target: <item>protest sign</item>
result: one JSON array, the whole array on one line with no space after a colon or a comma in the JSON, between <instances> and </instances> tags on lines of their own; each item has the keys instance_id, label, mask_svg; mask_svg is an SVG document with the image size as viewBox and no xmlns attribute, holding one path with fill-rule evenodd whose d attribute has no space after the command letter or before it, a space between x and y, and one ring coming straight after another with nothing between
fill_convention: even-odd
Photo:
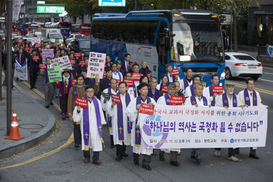
<instances>
[{"instance_id":1,"label":"protest sign","mask_svg":"<svg viewBox=\"0 0 273 182\"><path fill-rule=\"evenodd\" d=\"M60 67L56 66L58 67L52 67L47 69L48 71L49 82L62 81L62 80L61 74Z\"/></svg>"},{"instance_id":2,"label":"protest sign","mask_svg":"<svg viewBox=\"0 0 273 182\"><path fill-rule=\"evenodd\" d=\"M72 87L73 87L77 80L75 79L70 80L72 81Z\"/></svg>"},{"instance_id":3,"label":"protest sign","mask_svg":"<svg viewBox=\"0 0 273 182\"><path fill-rule=\"evenodd\" d=\"M42 62L45 63L46 62L46 58L48 57L52 59L54 58L54 53L53 49L42 49Z\"/></svg>"},{"instance_id":4,"label":"protest sign","mask_svg":"<svg viewBox=\"0 0 273 182\"><path fill-rule=\"evenodd\" d=\"M131 62L133 63L130 63L129 68L130 70L135 63L136 65L136 62Z\"/></svg>"},{"instance_id":5,"label":"protest sign","mask_svg":"<svg viewBox=\"0 0 273 182\"><path fill-rule=\"evenodd\" d=\"M127 87L133 87L134 81L133 79L123 79L124 82L127 83Z\"/></svg>"},{"instance_id":6,"label":"protest sign","mask_svg":"<svg viewBox=\"0 0 273 182\"><path fill-rule=\"evenodd\" d=\"M112 102L117 103L115 104L120 105L121 104L120 95L111 94Z\"/></svg>"},{"instance_id":7,"label":"protest sign","mask_svg":"<svg viewBox=\"0 0 273 182\"><path fill-rule=\"evenodd\" d=\"M39 69L46 69L46 64L44 63L40 64L39 65Z\"/></svg>"},{"instance_id":8,"label":"protest sign","mask_svg":"<svg viewBox=\"0 0 273 182\"><path fill-rule=\"evenodd\" d=\"M100 78L103 78L103 75L105 63L106 54L102 53L100 53L90 52L89 56L89 60L87 72L87 77L94 78L97 76Z\"/></svg>"},{"instance_id":9,"label":"protest sign","mask_svg":"<svg viewBox=\"0 0 273 182\"><path fill-rule=\"evenodd\" d=\"M147 74L148 79L150 79L152 76L152 72L151 72Z\"/></svg>"},{"instance_id":10,"label":"protest sign","mask_svg":"<svg viewBox=\"0 0 273 182\"><path fill-rule=\"evenodd\" d=\"M217 94L222 94L223 92L224 86L212 86L212 94L216 93Z\"/></svg>"},{"instance_id":11,"label":"protest sign","mask_svg":"<svg viewBox=\"0 0 273 182\"><path fill-rule=\"evenodd\" d=\"M36 44L34 43L40 44L41 40L40 37L32 37L31 42L32 45Z\"/></svg>"},{"instance_id":12,"label":"protest sign","mask_svg":"<svg viewBox=\"0 0 273 182\"><path fill-rule=\"evenodd\" d=\"M144 103L141 103L141 107L142 107L139 111L139 113L150 115L153 115L154 113L154 109L155 105L152 105L151 108L148 104Z\"/></svg>"},{"instance_id":13,"label":"protest sign","mask_svg":"<svg viewBox=\"0 0 273 182\"><path fill-rule=\"evenodd\" d=\"M71 65L75 65L76 61L77 60L72 59L68 60L70 61Z\"/></svg>"},{"instance_id":14,"label":"protest sign","mask_svg":"<svg viewBox=\"0 0 273 182\"><path fill-rule=\"evenodd\" d=\"M41 44L35 44L35 48L40 48L41 46Z\"/></svg>"},{"instance_id":15,"label":"protest sign","mask_svg":"<svg viewBox=\"0 0 273 182\"><path fill-rule=\"evenodd\" d=\"M14 77L19 78L21 80L26 80L27 82L28 78L28 74L27 65L27 61L25 61L21 66L17 61L16 59L16 64L14 72Z\"/></svg>"},{"instance_id":16,"label":"protest sign","mask_svg":"<svg viewBox=\"0 0 273 182\"><path fill-rule=\"evenodd\" d=\"M88 105L88 100L87 99L83 99L78 97L75 97L75 106L79 106L84 109L87 109Z\"/></svg>"},{"instance_id":17,"label":"protest sign","mask_svg":"<svg viewBox=\"0 0 273 182\"><path fill-rule=\"evenodd\" d=\"M136 81L140 81L140 77L143 75L139 73L138 74L134 73L132 75L133 80Z\"/></svg>"},{"instance_id":18,"label":"protest sign","mask_svg":"<svg viewBox=\"0 0 273 182\"><path fill-rule=\"evenodd\" d=\"M59 57L58 60L58 65L60 68L62 72L64 69L70 69L71 71L72 67L72 66L69 60L69 57L67 56L62 56L64 57Z\"/></svg>"},{"instance_id":19,"label":"protest sign","mask_svg":"<svg viewBox=\"0 0 273 182\"><path fill-rule=\"evenodd\" d=\"M58 64L59 60L60 59L56 58L51 60L51 64L50 67L55 67L59 66L59 62Z\"/></svg>"},{"instance_id":20,"label":"protest sign","mask_svg":"<svg viewBox=\"0 0 273 182\"><path fill-rule=\"evenodd\" d=\"M81 57L81 53L79 52L80 53L75 52L74 55L74 57L76 57L80 58Z\"/></svg>"},{"instance_id":21,"label":"protest sign","mask_svg":"<svg viewBox=\"0 0 273 182\"><path fill-rule=\"evenodd\" d=\"M184 96L171 96L170 99L170 105L183 105L183 104L185 100L184 101Z\"/></svg>"},{"instance_id":22,"label":"protest sign","mask_svg":"<svg viewBox=\"0 0 273 182\"><path fill-rule=\"evenodd\" d=\"M107 93L101 92L104 98L105 98L109 100L111 96L111 94Z\"/></svg>"},{"instance_id":23,"label":"protest sign","mask_svg":"<svg viewBox=\"0 0 273 182\"><path fill-rule=\"evenodd\" d=\"M163 93L167 93L167 85L163 85L161 91Z\"/></svg>"},{"instance_id":24,"label":"protest sign","mask_svg":"<svg viewBox=\"0 0 273 182\"><path fill-rule=\"evenodd\" d=\"M175 69L172 69L172 74L171 72L172 76L177 76L178 75L179 77L179 68Z\"/></svg>"},{"instance_id":25,"label":"protest sign","mask_svg":"<svg viewBox=\"0 0 273 182\"><path fill-rule=\"evenodd\" d=\"M85 65L84 60L80 60L78 65L82 67Z\"/></svg>"},{"instance_id":26,"label":"protest sign","mask_svg":"<svg viewBox=\"0 0 273 182\"><path fill-rule=\"evenodd\" d=\"M264 147L266 143L268 116L268 111L266 106L252 106L243 109L239 107L232 108L214 107L198 106L200 107L190 106L176 106L156 105L154 111L154 115L139 114L139 120L142 138L147 147L152 148L226 148L249 147Z\"/></svg>"},{"instance_id":27,"label":"protest sign","mask_svg":"<svg viewBox=\"0 0 273 182\"><path fill-rule=\"evenodd\" d=\"M33 60L35 61L39 61L39 56L33 56Z\"/></svg>"}]
</instances>

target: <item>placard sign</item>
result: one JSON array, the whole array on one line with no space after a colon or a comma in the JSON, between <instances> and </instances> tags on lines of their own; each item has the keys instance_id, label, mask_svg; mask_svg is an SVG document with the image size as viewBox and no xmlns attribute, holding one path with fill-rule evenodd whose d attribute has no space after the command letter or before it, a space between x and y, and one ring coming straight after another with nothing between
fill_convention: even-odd
<instances>
[{"instance_id":1,"label":"placard sign","mask_svg":"<svg viewBox=\"0 0 273 182\"><path fill-rule=\"evenodd\" d=\"M53 49L42 49L42 60L44 64L46 62L46 58L48 57L52 59L54 58L54 53Z\"/></svg>"},{"instance_id":2,"label":"placard sign","mask_svg":"<svg viewBox=\"0 0 273 182\"><path fill-rule=\"evenodd\" d=\"M90 52L89 56L89 60L87 72L87 77L94 78L98 76L99 78L103 78L104 67L105 65L106 54L102 53L100 53Z\"/></svg>"},{"instance_id":3,"label":"placard sign","mask_svg":"<svg viewBox=\"0 0 273 182\"><path fill-rule=\"evenodd\" d=\"M62 81L62 80L61 74L60 67L56 66L58 67L52 67L47 69L48 71L49 82Z\"/></svg>"}]
</instances>

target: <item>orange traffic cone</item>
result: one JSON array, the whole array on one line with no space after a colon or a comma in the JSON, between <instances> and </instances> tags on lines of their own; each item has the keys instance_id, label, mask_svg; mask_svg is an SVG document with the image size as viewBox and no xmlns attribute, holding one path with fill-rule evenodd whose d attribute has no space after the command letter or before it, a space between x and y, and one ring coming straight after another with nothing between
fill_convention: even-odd
<instances>
[{"instance_id":1,"label":"orange traffic cone","mask_svg":"<svg viewBox=\"0 0 273 182\"><path fill-rule=\"evenodd\" d=\"M13 114L11 126L10 134L7 138L6 136L5 139L10 140L19 140L25 138L21 136L20 137L19 131L16 112L14 109Z\"/></svg>"}]
</instances>

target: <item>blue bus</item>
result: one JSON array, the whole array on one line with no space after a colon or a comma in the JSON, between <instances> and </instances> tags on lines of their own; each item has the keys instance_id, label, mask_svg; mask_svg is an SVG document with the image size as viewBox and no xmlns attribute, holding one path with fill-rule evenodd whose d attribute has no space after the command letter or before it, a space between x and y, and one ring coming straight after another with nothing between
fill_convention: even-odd
<instances>
[{"instance_id":1,"label":"blue bus","mask_svg":"<svg viewBox=\"0 0 273 182\"><path fill-rule=\"evenodd\" d=\"M72 24L69 22L62 22L52 23L48 22L50 23L45 23L44 29L45 28L57 28L61 30L61 34L62 34L64 40L69 37L72 32Z\"/></svg>"},{"instance_id":2,"label":"blue bus","mask_svg":"<svg viewBox=\"0 0 273 182\"><path fill-rule=\"evenodd\" d=\"M185 78L184 70L190 66L194 74L201 75L204 86L211 85L211 75L215 74L219 75L220 81L220 85L224 85L225 73L224 46L223 41L221 27L218 15L209 11L197 10L178 10L162 10L140 11L131 11L125 16L103 17L94 17L92 22L91 33L91 44L90 49L96 52L106 53L110 57L112 61L118 59L123 61L125 53L131 53L131 61L140 63L145 60L153 75L159 78L166 72L165 64L170 64L175 68L179 68L180 78Z\"/></svg>"}]
</instances>

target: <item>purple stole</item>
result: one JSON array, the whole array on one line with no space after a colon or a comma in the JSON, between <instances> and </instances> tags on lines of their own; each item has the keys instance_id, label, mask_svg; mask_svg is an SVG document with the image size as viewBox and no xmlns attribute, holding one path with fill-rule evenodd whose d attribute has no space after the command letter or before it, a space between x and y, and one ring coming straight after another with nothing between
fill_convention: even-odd
<instances>
[{"instance_id":1,"label":"purple stole","mask_svg":"<svg viewBox=\"0 0 273 182\"><path fill-rule=\"evenodd\" d=\"M112 130L112 117L111 116L107 114L107 119L108 117L107 121L108 119L108 125L110 130ZM111 87L108 87L108 94L111 94ZM106 79L108 80L107 77Z\"/></svg>"},{"instance_id":2,"label":"purple stole","mask_svg":"<svg viewBox=\"0 0 273 182\"><path fill-rule=\"evenodd\" d=\"M187 78L186 76L184 79L183 77L184 89L185 90L189 85Z\"/></svg>"},{"instance_id":3,"label":"purple stole","mask_svg":"<svg viewBox=\"0 0 273 182\"><path fill-rule=\"evenodd\" d=\"M165 98L166 105L169 105L170 103L170 99L169 94L166 93L164 96Z\"/></svg>"},{"instance_id":4,"label":"purple stole","mask_svg":"<svg viewBox=\"0 0 273 182\"><path fill-rule=\"evenodd\" d=\"M135 146L140 147L141 145L141 135L140 130L139 128L135 128ZM141 96L138 96L136 99L136 106L141 104ZM147 103L148 105L151 101L151 100L149 96L147 96ZM136 119L136 123L137 125L138 116Z\"/></svg>"},{"instance_id":5,"label":"purple stole","mask_svg":"<svg viewBox=\"0 0 273 182\"><path fill-rule=\"evenodd\" d=\"M77 96L78 98L78 94L77 87L73 86L73 90L74 102L76 98ZM87 86L84 86L84 90L85 88Z\"/></svg>"},{"instance_id":6,"label":"purple stole","mask_svg":"<svg viewBox=\"0 0 273 182\"><path fill-rule=\"evenodd\" d=\"M155 94L156 98L155 100L157 101L160 96L159 92L156 88L155 90ZM152 98L153 98L153 93L150 87L148 91L148 96Z\"/></svg>"},{"instance_id":7,"label":"purple stole","mask_svg":"<svg viewBox=\"0 0 273 182\"><path fill-rule=\"evenodd\" d=\"M196 100L195 95L193 95L189 98L191 99L191 104L194 105L197 103ZM207 106L207 102L208 104L206 97L202 96L204 106Z\"/></svg>"},{"instance_id":8,"label":"purple stole","mask_svg":"<svg viewBox=\"0 0 273 182\"><path fill-rule=\"evenodd\" d=\"M61 94L62 97L65 97L65 93L64 95L65 89L65 80L64 82L63 78L62 76L62 81ZM69 91L72 85L71 77L72 77L70 73L70 76L68 86L68 91Z\"/></svg>"},{"instance_id":9,"label":"purple stole","mask_svg":"<svg viewBox=\"0 0 273 182\"><path fill-rule=\"evenodd\" d=\"M90 135L89 118L89 106L88 104L88 109L83 109L83 126L84 150L87 151L89 150L89 146L88 148ZM103 139L102 138L102 129L101 118L99 105L97 99L93 96L92 100L95 108L96 117L98 130L101 140L102 143L104 143ZM86 95L84 98L85 99L87 99Z\"/></svg>"},{"instance_id":10,"label":"purple stole","mask_svg":"<svg viewBox=\"0 0 273 182\"><path fill-rule=\"evenodd\" d=\"M148 73L148 68L146 66L145 73L143 73L143 68L140 69L139 73L144 74L142 75L147 75Z\"/></svg>"},{"instance_id":11,"label":"purple stole","mask_svg":"<svg viewBox=\"0 0 273 182\"><path fill-rule=\"evenodd\" d=\"M210 85L209 88L209 92L211 97L213 95L212 92L212 87L214 86ZM211 106L215 106L215 99L214 97L211 103Z\"/></svg>"},{"instance_id":12,"label":"purple stole","mask_svg":"<svg viewBox=\"0 0 273 182\"><path fill-rule=\"evenodd\" d=\"M34 70L32 69L38 70L39 66L33 59L33 55L34 56L33 54L30 58L30 71ZM34 63L34 68L33 66Z\"/></svg>"},{"instance_id":13,"label":"purple stole","mask_svg":"<svg viewBox=\"0 0 273 182\"><path fill-rule=\"evenodd\" d=\"M183 96L179 90L177 94L176 92L174 95L179 96Z\"/></svg>"},{"instance_id":14,"label":"purple stole","mask_svg":"<svg viewBox=\"0 0 273 182\"><path fill-rule=\"evenodd\" d=\"M118 134L119 142L124 142L124 134L123 117L123 110L122 101L120 105L117 105L117 112L118 116L117 114ZM131 123L128 117L127 118L127 123L128 131L128 135L131 135L131 131L132 127ZM131 100L130 97L130 96L126 91L125 96L126 107L128 106ZM119 93L116 95L120 95L120 93Z\"/></svg>"},{"instance_id":15,"label":"purple stole","mask_svg":"<svg viewBox=\"0 0 273 182\"><path fill-rule=\"evenodd\" d=\"M126 69L125 59L122 63L123 65L123 69L124 67L125 72L130 72L131 71L129 67L131 62L129 61L128 67ZM127 71L127 69L128 69L128 70Z\"/></svg>"},{"instance_id":16,"label":"purple stole","mask_svg":"<svg viewBox=\"0 0 273 182\"><path fill-rule=\"evenodd\" d=\"M48 74L47 66L49 65L46 65L45 74L45 83L46 85L49 81Z\"/></svg>"},{"instance_id":17,"label":"purple stole","mask_svg":"<svg viewBox=\"0 0 273 182\"><path fill-rule=\"evenodd\" d=\"M121 74L118 70L116 71L119 77L120 83L122 80L121 79L121 75L119 74ZM112 77L113 79L113 76Z\"/></svg>"},{"instance_id":18,"label":"purple stole","mask_svg":"<svg viewBox=\"0 0 273 182\"><path fill-rule=\"evenodd\" d=\"M106 76L106 85L108 89L110 87L108 78Z\"/></svg>"},{"instance_id":19,"label":"purple stole","mask_svg":"<svg viewBox=\"0 0 273 182\"><path fill-rule=\"evenodd\" d=\"M222 94L223 107L229 107L228 99L226 93ZM233 103L233 107L237 107L237 103L236 96L233 92L233 100L232 98Z\"/></svg>"},{"instance_id":20,"label":"purple stole","mask_svg":"<svg viewBox=\"0 0 273 182\"><path fill-rule=\"evenodd\" d=\"M250 99L247 89L245 89L244 92L244 96L245 104L249 106L250 106ZM257 96L256 91L253 90L253 106L257 106Z\"/></svg>"},{"instance_id":21,"label":"purple stole","mask_svg":"<svg viewBox=\"0 0 273 182\"><path fill-rule=\"evenodd\" d=\"M190 87L191 95L194 96L195 94L194 89L192 84Z\"/></svg>"},{"instance_id":22,"label":"purple stole","mask_svg":"<svg viewBox=\"0 0 273 182\"><path fill-rule=\"evenodd\" d=\"M169 82L169 77L168 74L170 73L166 73L165 75L166 75L168 80L167 85L170 81ZM174 82L176 80L175 77L175 76L172 77L173 79Z\"/></svg>"}]
</instances>

